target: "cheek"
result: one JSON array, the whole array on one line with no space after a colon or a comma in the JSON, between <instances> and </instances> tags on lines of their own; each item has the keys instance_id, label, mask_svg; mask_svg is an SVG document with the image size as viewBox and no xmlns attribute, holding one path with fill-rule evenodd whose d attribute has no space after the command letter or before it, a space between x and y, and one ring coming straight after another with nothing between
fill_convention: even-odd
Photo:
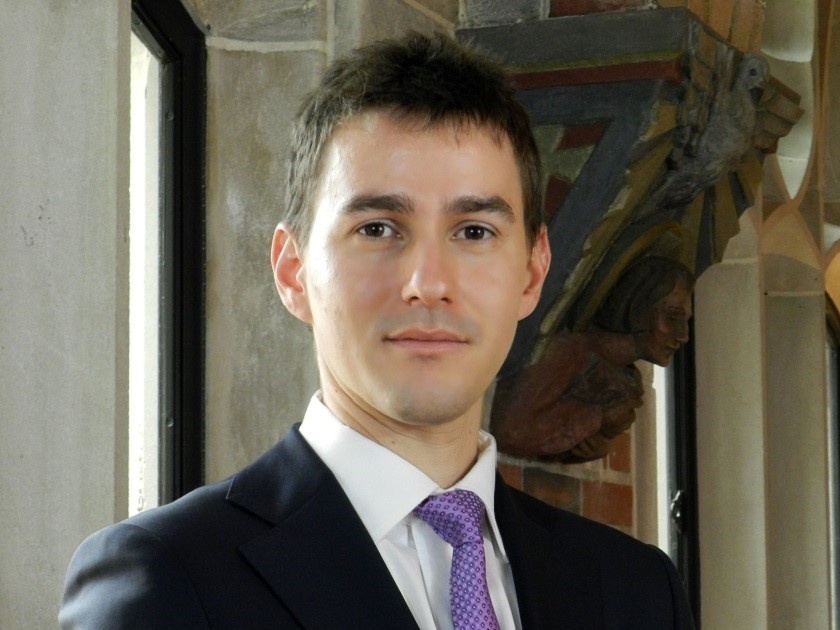
<instances>
[{"instance_id":1,"label":"cheek","mask_svg":"<svg viewBox=\"0 0 840 630\"><path fill-rule=\"evenodd\" d=\"M667 319L660 316L654 317L653 328L653 336L658 339L664 339L669 337L672 332L671 326Z\"/></svg>"},{"instance_id":2,"label":"cheek","mask_svg":"<svg viewBox=\"0 0 840 630\"><path fill-rule=\"evenodd\" d=\"M340 267L328 253L317 253L313 252L309 259L305 270L307 286L314 319L322 324L326 321L334 319L336 312L346 300L343 296L344 288L339 285Z\"/></svg>"},{"instance_id":3,"label":"cheek","mask_svg":"<svg viewBox=\"0 0 840 630\"><path fill-rule=\"evenodd\" d=\"M351 325L353 321L370 320L374 311L384 303L393 285L393 280L387 272L387 268L382 265L368 265L358 259L325 259L319 265L317 274L312 274L310 279L314 297L320 305L320 309L342 326Z\"/></svg>"},{"instance_id":4,"label":"cheek","mask_svg":"<svg viewBox=\"0 0 840 630\"><path fill-rule=\"evenodd\" d=\"M493 333L500 343L512 342L517 323L523 316L532 310L530 305L523 297L526 282L521 273L517 273L510 268L493 273L492 266L485 265L482 269L468 279L468 287L464 288L461 295L471 294L472 311L476 316L485 318L492 323Z\"/></svg>"},{"instance_id":5,"label":"cheek","mask_svg":"<svg viewBox=\"0 0 840 630\"><path fill-rule=\"evenodd\" d=\"M389 295L393 295L398 289L397 279L390 266L383 263L372 264L360 259L354 259L336 267L333 283L334 290L341 293L342 299L358 308L372 308L384 302Z\"/></svg>"}]
</instances>

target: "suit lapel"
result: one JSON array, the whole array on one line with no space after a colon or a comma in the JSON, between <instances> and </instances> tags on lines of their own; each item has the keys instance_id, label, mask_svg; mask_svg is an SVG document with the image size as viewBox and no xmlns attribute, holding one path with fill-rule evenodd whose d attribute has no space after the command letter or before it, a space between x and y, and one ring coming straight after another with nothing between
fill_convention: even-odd
<instances>
[{"instance_id":1,"label":"suit lapel","mask_svg":"<svg viewBox=\"0 0 840 630\"><path fill-rule=\"evenodd\" d=\"M523 630L562 627L579 629L602 628L601 597L597 567L591 565L574 550L563 544L563 533L553 520L554 513L547 510L542 514L524 512L511 490L497 477L495 499L496 517L513 573Z\"/></svg>"},{"instance_id":2,"label":"suit lapel","mask_svg":"<svg viewBox=\"0 0 840 630\"><path fill-rule=\"evenodd\" d=\"M402 629L417 627L412 615L373 542L339 484L295 428L279 444L233 480L228 496L229 500L275 525L271 530L239 547L241 554L264 579L270 588L305 628L346 627Z\"/></svg>"},{"instance_id":3,"label":"suit lapel","mask_svg":"<svg viewBox=\"0 0 840 630\"><path fill-rule=\"evenodd\" d=\"M271 530L239 547L240 553L304 628L343 627L401 630L418 626L366 529L334 477L294 427L282 441L232 480L228 500L272 524ZM514 578L523 630L561 626L579 629L602 628L598 569L563 542L563 535L552 510L524 510L513 491L497 477L495 503L496 516Z\"/></svg>"}]
</instances>

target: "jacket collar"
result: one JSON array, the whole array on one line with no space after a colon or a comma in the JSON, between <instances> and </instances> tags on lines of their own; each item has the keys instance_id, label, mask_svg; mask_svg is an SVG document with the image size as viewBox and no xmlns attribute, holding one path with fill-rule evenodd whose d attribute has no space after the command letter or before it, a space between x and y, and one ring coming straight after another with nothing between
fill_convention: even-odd
<instances>
[{"instance_id":1,"label":"jacket collar","mask_svg":"<svg viewBox=\"0 0 840 630\"><path fill-rule=\"evenodd\" d=\"M239 551L304 627L350 627L394 629L418 628L410 611L373 542L337 481L295 427L273 448L233 478L227 499L273 526L266 533L242 545ZM598 569L563 541L556 511L516 492L497 477L495 496L496 519L511 564L523 629L563 627L585 629L602 627Z\"/></svg>"},{"instance_id":2,"label":"jacket collar","mask_svg":"<svg viewBox=\"0 0 840 630\"><path fill-rule=\"evenodd\" d=\"M227 496L228 500L273 525L268 532L242 545L238 550L304 627L417 628L411 613L367 531L334 477L301 436L296 425L283 440L250 466L234 477Z\"/></svg>"}]
</instances>

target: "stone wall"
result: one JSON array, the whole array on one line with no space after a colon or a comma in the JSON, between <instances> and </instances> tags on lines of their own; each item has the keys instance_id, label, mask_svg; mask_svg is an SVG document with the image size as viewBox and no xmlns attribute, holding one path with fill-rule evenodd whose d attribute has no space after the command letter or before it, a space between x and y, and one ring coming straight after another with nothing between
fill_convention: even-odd
<instances>
[{"instance_id":1,"label":"stone wall","mask_svg":"<svg viewBox=\"0 0 840 630\"><path fill-rule=\"evenodd\" d=\"M499 2L492 0L463 0L463 9L459 26L467 27L511 24L524 21L600 13L625 11L654 10L660 8L684 7L693 13L721 38L728 41L742 51L757 52L760 47L764 17L764 3L753 0L512 0L508 2Z\"/></svg>"},{"instance_id":2,"label":"stone wall","mask_svg":"<svg viewBox=\"0 0 840 630\"><path fill-rule=\"evenodd\" d=\"M128 2L61 2L35 0L3 3L0 27L0 228L0 529L0 629L54 628L66 569L75 548L87 534L127 515L127 499L128 187L129 46L130 14Z\"/></svg>"}]
</instances>

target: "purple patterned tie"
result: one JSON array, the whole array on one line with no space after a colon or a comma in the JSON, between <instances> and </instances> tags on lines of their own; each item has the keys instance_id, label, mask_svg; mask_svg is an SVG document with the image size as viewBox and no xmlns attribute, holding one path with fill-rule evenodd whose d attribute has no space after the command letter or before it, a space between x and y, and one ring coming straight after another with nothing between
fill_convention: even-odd
<instances>
[{"instance_id":1,"label":"purple patterned tie","mask_svg":"<svg viewBox=\"0 0 840 630\"><path fill-rule=\"evenodd\" d=\"M484 515L484 505L475 493L464 490L455 490L430 497L421 503L414 511L417 516L429 524L442 539L454 547L449 583L450 603L454 630L498 630L499 626L490 598L486 580L486 569L483 540L481 528Z\"/></svg>"}]
</instances>

